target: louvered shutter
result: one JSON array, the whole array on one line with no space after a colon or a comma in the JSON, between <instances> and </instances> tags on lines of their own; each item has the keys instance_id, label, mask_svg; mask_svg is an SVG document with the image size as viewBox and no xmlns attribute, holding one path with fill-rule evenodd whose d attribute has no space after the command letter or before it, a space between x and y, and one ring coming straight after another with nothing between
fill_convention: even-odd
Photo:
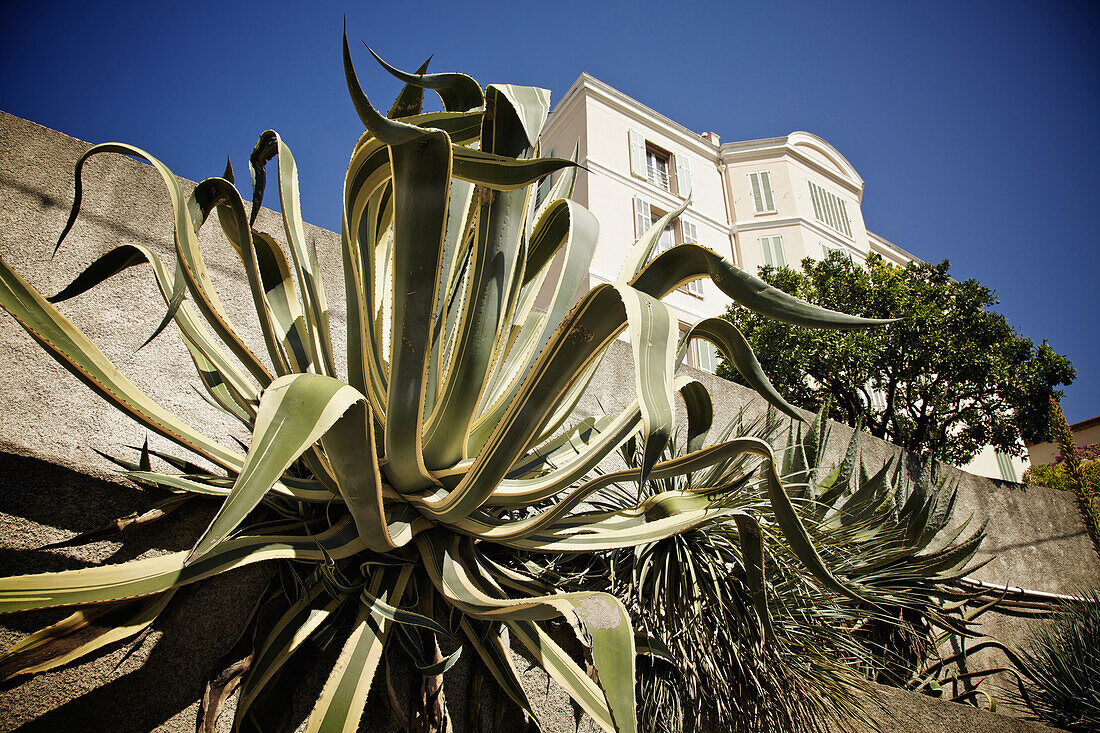
<instances>
[{"instance_id":1,"label":"louvered shutter","mask_svg":"<svg viewBox=\"0 0 1100 733\"><path fill-rule=\"evenodd\" d=\"M765 171L760 173L760 185L764 199L764 203L766 207L765 211L775 211L772 187L770 181L770 173Z\"/></svg>"},{"instance_id":2,"label":"louvered shutter","mask_svg":"<svg viewBox=\"0 0 1100 733\"><path fill-rule=\"evenodd\" d=\"M646 178L646 162L645 139L639 131L631 129L628 133L630 160L630 171L632 175L644 179Z\"/></svg>"},{"instance_id":3,"label":"louvered shutter","mask_svg":"<svg viewBox=\"0 0 1100 733\"><path fill-rule=\"evenodd\" d=\"M778 268L785 266L785 255L782 245L782 237L778 235L774 236L760 238L760 242L764 261L765 264Z\"/></svg>"},{"instance_id":4,"label":"louvered shutter","mask_svg":"<svg viewBox=\"0 0 1100 733\"><path fill-rule=\"evenodd\" d=\"M640 238L652 225L651 212L649 204L639 198L633 198L634 207L636 238Z\"/></svg>"},{"instance_id":5,"label":"louvered shutter","mask_svg":"<svg viewBox=\"0 0 1100 733\"><path fill-rule=\"evenodd\" d=\"M759 173L750 173L750 179L754 200L754 208L756 213L760 213L765 210L763 208L763 199L761 189Z\"/></svg>"},{"instance_id":6,"label":"louvered shutter","mask_svg":"<svg viewBox=\"0 0 1100 733\"><path fill-rule=\"evenodd\" d=\"M677 192L680 197L687 198L692 189L692 182L690 162L686 155L680 154L675 155L676 178Z\"/></svg>"},{"instance_id":7,"label":"louvered shutter","mask_svg":"<svg viewBox=\"0 0 1100 733\"><path fill-rule=\"evenodd\" d=\"M773 258L775 262L775 267L783 267L786 265L785 254L782 243L782 237L778 235L771 237L772 243Z\"/></svg>"},{"instance_id":8,"label":"louvered shutter","mask_svg":"<svg viewBox=\"0 0 1100 733\"><path fill-rule=\"evenodd\" d=\"M681 223L682 241L686 244L698 244L697 230L694 223L681 218ZM703 295L703 280L695 280L688 283L687 288L689 292L701 296Z\"/></svg>"}]
</instances>

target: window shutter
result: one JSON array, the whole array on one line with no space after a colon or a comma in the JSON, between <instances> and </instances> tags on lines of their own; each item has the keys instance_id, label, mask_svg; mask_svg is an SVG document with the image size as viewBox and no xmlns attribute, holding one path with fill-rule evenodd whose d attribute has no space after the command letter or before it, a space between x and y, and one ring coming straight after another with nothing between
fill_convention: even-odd
<instances>
[{"instance_id":1,"label":"window shutter","mask_svg":"<svg viewBox=\"0 0 1100 733\"><path fill-rule=\"evenodd\" d=\"M1003 479L1007 481L1018 482L1016 471L1009 455L997 449L995 452L999 468Z\"/></svg>"},{"instance_id":2,"label":"window shutter","mask_svg":"<svg viewBox=\"0 0 1100 733\"><path fill-rule=\"evenodd\" d=\"M770 173L765 171L760 173L760 185L764 198L764 203L766 207L765 211L775 211L772 188L770 182Z\"/></svg>"},{"instance_id":3,"label":"window shutter","mask_svg":"<svg viewBox=\"0 0 1100 733\"><path fill-rule=\"evenodd\" d=\"M774 236L760 238L760 242L764 261L765 264L778 268L782 267L786 265L785 256L782 245L782 237L778 235Z\"/></svg>"},{"instance_id":4,"label":"window shutter","mask_svg":"<svg viewBox=\"0 0 1100 733\"><path fill-rule=\"evenodd\" d=\"M648 203L639 198L633 198L634 207L636 238L640 238L649 229L652 224L650 207Z\"/></svg>"},{"instance_id":5,"label":"window shutter","mask_svg":"<svg viewBox=\"0 0 1100 733\"><path fill-rule=\"evenodd\" d=\"M760 183L760 178L758 173L750 173L750 179L754 200L754 208L756 213L760 213L765 210L763 208L763 200Z\"/></svg>"},{"instance_id":6,"label":"window shutter","mask_svg":"<svg viewBox=\"0 0 1100 733\"><path fill-rule=\"evenodd\" d=\"M676 174L677 192L680 197L687 198L692 189L692 181L690 165L690 160L684 155L676 153L675 158Z\"/></svg>"},{"instance_id":7,"label":"window shutter","mask_svg":"<svg viewBox=\"0 0 1100 733\"><path fill-rule=\"evenodd\" d=\"M630 128L628 133L630 160L630 171L632 175L644 179L646 178L646 162L645 139L639 131Z\"/></svg>"},{"instance_id":8,"label":"window shutter","mask_svg":"<svg viewBox=\"0 0 1100 733\"><path fill-rule=\"evenodd\" d=\"M696 226L692 222L682 219L681 220L682 238L684 243L688 243L697 244L698 242Z\"/></svg>"}]
</instances>

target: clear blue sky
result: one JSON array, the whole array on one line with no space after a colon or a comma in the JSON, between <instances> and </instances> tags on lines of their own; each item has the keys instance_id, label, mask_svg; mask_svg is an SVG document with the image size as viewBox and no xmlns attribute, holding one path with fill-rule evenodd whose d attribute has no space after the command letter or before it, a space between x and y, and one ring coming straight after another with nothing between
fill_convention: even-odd
<instances>
[{"instance_id":1,"label":"clear blue sky","mask_svg":"<svg viewBox=\"0 0 1100 733\"><path fill-rule=\"evenodd\" d=\"M1001 310L1018 331L1069 356L1079 371L1063 402L1070 422L1100 415L1100 265L1095 214L1100 196L1100 3L1051 0L980 2L662 2L292 3L30 2L7 0L0 9L0 108L90 142L125 141L144 148L193 181L221 173L228 153L246 182L246 158L261 131L276 128L293 149L300 168L305 219L328 228L338 227L340 188L351 146L361 129L346 95L340 61L340 31L345 14L364 86L380 106L391 101L399 86L375 66L358 41L366 41L395 65L410 68L434 53L433 70L464 70L482 83L509 82L547 87L557 99L584 70L694 130L715 130L727 141L810 131L833 143L867 181L862 209L869 228L929 262L949 258L956 278L972 277L998 291Z\"/></svg>"}]
</instances>

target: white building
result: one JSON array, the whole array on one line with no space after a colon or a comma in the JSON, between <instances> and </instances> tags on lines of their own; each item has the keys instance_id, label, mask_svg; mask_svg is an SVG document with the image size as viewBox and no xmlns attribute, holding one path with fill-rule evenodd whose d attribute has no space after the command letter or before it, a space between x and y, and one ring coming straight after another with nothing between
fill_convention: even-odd
<instances>
[{"instance_id":1,"label":"white building","mask_svg":"<svg viewBox=\"0 0 1100 733\"><path fill-rule=\"evenodd\" d=\"M861 209L864 180L846 158L830 144L812 133L796 131L782 137L722 143L716 132L696 133L587 74L582 74L554 107L543 134L544 155L568 156L576 146L581 166L573 198L595 214L602 228L589 275L589 285L613 281L630 245L657 219L680 206L690 193L691 201L686 211L666 229L659 247L694 241L711 248L752 273L762 264L781 265L799 263L805 257L821 258L833 250L842 250L861 263L871 251L900 266L918 258L866 229ZM665 298L686 329L700 319L721 314L729 301L708 281L697 281ZM1016 481L1027 463L987 450L966 468L973 473ZM713 373L717 359L710 345L696 341L688 362Z\"/></svg>"}]
</instances>

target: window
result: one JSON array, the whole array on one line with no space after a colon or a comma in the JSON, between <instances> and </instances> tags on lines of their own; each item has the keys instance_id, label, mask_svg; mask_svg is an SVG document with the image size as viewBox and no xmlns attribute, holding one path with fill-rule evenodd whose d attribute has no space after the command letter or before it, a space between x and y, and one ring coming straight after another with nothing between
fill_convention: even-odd
<instances>
[{"instance_id":1,"label":"window","mask_svg":"<svg viewBox=\"0 0 1100 733\"><path fill-rule=\"evenodd\" d=\"M1016 471L1011 458L1008 454L997 449L995 453L999 469L1003 479L1010 482L1018 483L1018 479Z\"/></svg>"},{"instance_id":2,"label":"window","mask_svg":"<svg viewBox=\"0 0 1100 733\"><path fill-rule=\"evenodd\" d=\"M669 168L669 155L652 147L647 146L646 153L646 165L647 173L646 177L649 182L665 190L671 190Z\"/></svg>"},{"instance_id":3,"label":"window","mask_svg":"<svg viewBox=\"0 0 1100 733\"><path fill-rule=\"evenodd\" d=\"M690 163L686 156L680 154L674 155L648 142L640 132L632 129L628 133L631 174L660 188L686 197L691 189L691 178Z\"/></svg>"},{"instance_id":4,"label":"window","mask_svg":"<svg viewBox=\"0 0 1100 733\"><path fill-rule=\"evenodd\" d=\"M657 220L663 216L664 212L654 211L649 203L639 198L634 198L634 207L636 238L640 238L653 224ZM651 256L655 257L675 245L675 240L673 223L671 221L661 233Z\"/></svg>"},{"instance_id":5,"label":"window","mask_svg":"<svg viewBox=\"0 0 1100 733\"><path fill-rule=\"evenodd\" d=\"M716 348L708 341L700 339L692 339L690 346L691 358L692 364L701 370L712 374L716 373L718 362L718 356Z\"/></svg>"},{"instance_id":6,"label":"window","mask_svg":"<svg viewBox=\"0 0 1100 733\"><path fill-rule=\"evenodd\" d=\"M776 211L774 205L773 192L770 181L770 173L766 171L749 173L755 207L755 213L773 213Z\"/></svg>"},{"instance_id":7,"label":"window","mask_svg":"<svg viewBox=\"0 0 1100 733\"><path fill-rule=\"evenodd\" d=\"M690 243L698 244L697 228L694 223L681 218L668 223L665 228L660 234L651 254L650 259L654 258L677 244ZM635 237L639 238L647 232L656 220L660 219L667 213L654 209L648 202L636 197L633 200L635 224ZM681 289L699 297L704 297L702 280L697 280L689 283ZM676 237L678 229L680 237Z\"/></svg>"},{"instance_id":8,"label":"window","mask_svg":"<svg viewBox=\"0 0 1100 733\"><path fill-rule=\"evenodd\" d=\"M844 247L840 247L828 244L824 242L819 242L822 252L822 259L828 259L832 253L837 252L850 261L852 260L852 256L851 251Z\"/></svg>"},{"instance_id":9,"label":"window","mask_svg":"<svg viewBox=\"0 0 1100 733\"><path fill-rule=\"evenodd\" d=\"M697 230L695 224L685 219L681 218L680 222L681 236L682 243L698 244ZM703 284L703 279L690 281L686 287L687 291L692 294L700 297L704 297Z\"/></svg>"},{"instance_id":10,"label":"window","mask_svg":"<svg viewBox=\"0 0 1100 733\"><path fill-rule=\"evenodd\" d=\"M762 237L759 240L761 245L764 263L767 265L778 268L785 266L786 264L782 241L782 236L778 235Z\"/></svg>"},{"instance_id":11,"label":"window","mask_svg":"<svg viewBox=\"0 0 1100 733\"><path fill-rule=\"evenodd\" d=\"M851 227L846 208L846 202L841 198L810 181L808 183L816 220L851 239L852 237Z\"/></svg>"}]
</instances>

